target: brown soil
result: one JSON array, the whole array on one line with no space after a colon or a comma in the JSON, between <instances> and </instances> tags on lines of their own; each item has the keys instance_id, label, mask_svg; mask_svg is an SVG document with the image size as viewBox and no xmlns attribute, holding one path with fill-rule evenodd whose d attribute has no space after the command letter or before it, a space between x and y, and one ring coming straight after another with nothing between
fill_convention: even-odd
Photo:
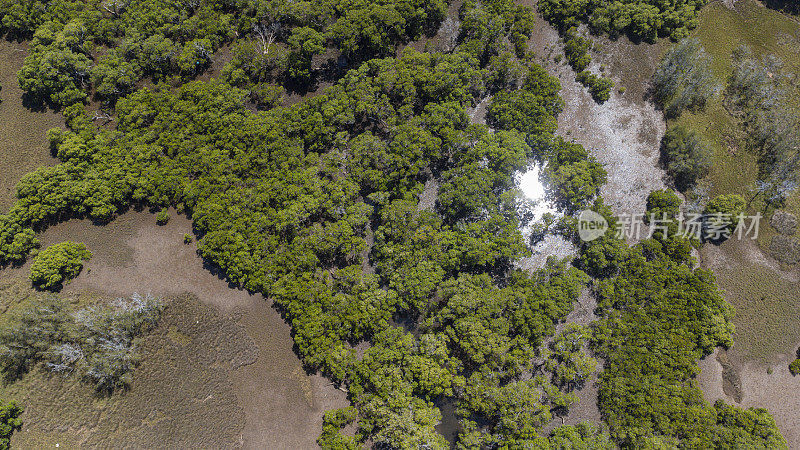
<instances>
[{"instance_id":1,"label":"brown soil","mask_svg":"<svg viewBox=\"0 0 800 450\"><path fill-rule=\"evenodd\" d=\"M5 212L12 204L16 195L15 185L24 175L41 166L54 164L56 160L51 156L46 135L48 128L63 127L63 121L60 115L50 111L33 111L23 106L23 93L19 86L17 75L28 52L28 43L16 43L0 39L0 82L2 86L0 93L0 124L2 128L0 135L0 195L0 212Z\"/></svg>"},{"instance_id":2,"label":"brown soil","mask_svg":"<svg viewBox=\"0 0 800 450\"><path fill-rule=\"evenodd\" d=\"M192 233L189 219L171 212L171 219L165 227L156 225L153 213L128 212L106 226L96 226L87 221L74 220L51 227L40 237L44 245L67 240L84 242L94 254L79 277L66 286L62 294L70 297L85 294L113 297L138 292L173 298L157 331L145 341L142 364L134 373L134 383L130 392L101 402L92 398L86 387L71 381L50 379L39 389L43 376L31 375L30 381L12 385L9 397L21 398L27 405L24 430L15 437L22 444L48 444L60 429L68 430L63 445L71 438L75 445L107 445L117 441L145 447L177 447L312 448L320 432L323 411L348 405L345 396L321 377L307 375L293 350L290 328L263 297L232 288L226 281L213 274L196 253L196 244L183 244L184 233ZM0 273L0 280L27 274L28 265ZM61 421L61 405L55 401L69 402L74 421Z\"/></svg>"}]
</instances>

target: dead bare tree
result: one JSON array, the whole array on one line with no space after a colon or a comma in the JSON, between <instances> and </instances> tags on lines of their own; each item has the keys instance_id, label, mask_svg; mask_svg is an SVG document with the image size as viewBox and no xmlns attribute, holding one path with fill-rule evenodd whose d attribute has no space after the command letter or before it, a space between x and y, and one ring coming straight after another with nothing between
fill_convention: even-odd
<instances>
[{"instance_id":1,"label":"dead bare tree","mask_svg":"<svg viewBox=\"0 0 800 450\"><path fill-rule=\"evenodd\" d=\"M279 22L274 22L267 26L263 25L265 24L259 23L255 24L253 28L259 40L260 51L262 55L268 55L271 47L275 40L281 27Z\"/></svg>"},{"instance_id":2,"label":"dead bare tree","mask_svg":"<svg viewBox=\"0 0 800 450\"><path fill-rule=\"evenodd\" d=\"M128 4L128 0L111 0L111 1L103 4L102 6L104 10L113 16L117 17L123 13L124 13L127 8Z\"/></svg>"}]
</instances>

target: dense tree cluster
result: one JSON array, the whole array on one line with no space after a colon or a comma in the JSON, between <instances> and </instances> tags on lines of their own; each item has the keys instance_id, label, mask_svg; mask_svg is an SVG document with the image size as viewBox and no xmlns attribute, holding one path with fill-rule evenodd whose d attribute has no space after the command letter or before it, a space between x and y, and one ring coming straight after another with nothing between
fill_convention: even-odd
<instances>
[{"instance_id":1,"label":"dense tree cluster","mask_svg":"<svg viewBox=\"0 0 800 450\"><path fill-rule=\"evenodd\" d=\"M394 54L397 45L435 33L448 7L444 0L429 1L413 0L370 2L360 0L311 2L259 1L255 0L210 2L166 2L154 0L113 1L26 0L0 3L0 31L19 36L33 36L32 50L18 76L23 90L39 100L61 107L85 101L89 85L93 87L95 95L109 106L136 89L142 79L165 80L178 83L203 73L210 66L215 50L239 37L233 47L234 58L224 70L228 81L249 91L252 99L262 106L270 107L280 99L279 81L302 89L312 81L312 57L331 49L342 56L345 65ZM494 38L501 42L510 31L512 41L522 46L531 27L516 18L525 8L509 8L509 2L495 2L495 7L465 8L466 13L488 8L487 12L514 10ZM482 30L482 24L476 24L473 31Z\"/></svg>"},{"instance_id":2,"label":"dense tree cluster","mask_svg":"<svg viewBox=\"0 0 800 450\"><path fill-rule=\"evenodd\" d=\"M585 22L594 30L607 33L613 36L627 34L634 38L654 42L656 38L668 36L675 40L686 37L692 29L698 25L697 13L707 2L707 0L626 0L617 1L605 0L543 0L538 3L538 7L544 18L564 30Z\"/></svg>"},{"instance_id":3,"label":"dense tree cluster","mask_svg":"<svg viewBox=\"0 0 800 450\"><path fill-rule=\"evenodd\" d=\"M445 396L456 399L467 423L496 423L478 434L487 442L524 442L538 438L537 430L574 401L557 387L579 381L592 366L572 350L554 357L557 379L545 371L534 381L524 381L538 347L570 310L587 278L578 270L556 261L533 277L509 269L513 261L527 252L518 227L526 203L514 189L514 177L536 153L524 132L510 129L491 133L486 127L470 125L464 109L497 87L498 61L487 62L485 71L466 42L466 49L450 55L420 53L409 48L399 58L375 59L350 72L326 92L295 106L253 115L246 107L247 92L218 81L188 83L175 90L165 84L139 90L117 102L115 131L97 130L79 103L63 111L70 129L50 132L53 148L63 163L31 173L18 187L19 201L5 218L5 258L22 257L33 242L29 229L69 215L108 220L131 205L176 206L190 213L200 237L197 245L204 257L219 265L233 282L274 297L292 325L297 349L306 364L346 387L357 413L358 443L368 439L393 447L446 445L434 428L442 416L432 402ZM558 83L538 66L523 62L524 82L514 95L526 95L507 109L534 107L532 116L519 113L533 135L551 135L561 103ZM426 180L434 176L441 182L434 210L420 210L417 200ZM342 419L330 418L321 442L351 442L335 430ZM578 187L580 170L556 174L565 180L575 180L569 195L592 196ZM405 316L420 324L422 334L411 334L394 323ZM518 417L513 425L503 411L524 411L535 406L540 413ZM490 405L482 405L483 392L504 392ZM365 340L370 346L359 359L353 346ZM520 398L515 392L523 385L531 395ZM461 439L475 439L474 428Z\"/></svg>"},{"instance_id":4,"label":"dense tree cluster","mask_svg":"<svg viewBox=\"0 0 800 450\"><path fill-rule=\"evenodd\" d=\"M74 311L63 301L54 296L37 299L10 318L9 323L0 329L0 366L7 378L13 379L22 375L42 361L47 370L58 373L75 374L95 386L98 391L107 393L127 386L131 380L131 371L138 363L137 345L140 336L155 326L163 308L161 301L150 296L143 297L135 293L128 299L119 299L108 304L101 304Z\"/></svg>"},{"instance_id":5,"label":"dense tree cluster","mask_svg":"<svg viewBox=\"0 0 800 450\"><path fill-rule=\"evenodd\" d=\"M692 445L711 442L781 443L768 414L705 404L692 380L698 358L717 345L730 345L729 310L707 272L692 270L687 241L649 241L633 249L610 236L582 245L576 264L552 259L541 269L526 273L513 264L529 252L520 231L532 207L515 187L515 176L535 160L543 164L552 195L569 215L589 207L612 219L599 194L607 173L583 146L553 135L562 106L558 81L528 59L524 45L533 27L532 12L509 0L465 1L459 13L462 31L449 53L422 53L410 47L395 55L396 45L433 30L443 18L444 1L355 1L174 3L155 10L154 2L104 3L101 22L77 4L65 21L34 19L35 27L52 27L53 41L87 56L96 54L71 47L68 26L85 25L89 41L115 44L92 69L91 83L116 103L114 129L95 127L81 100L60 102L68 129L49 132L51 147L62 163L30 173L17 186L18 201L0 220L0 262L22 261L37 244L35 231L72 216L107 221L131 207L176 208L192 218L203 258L219 267L232 283L273 298L291 327L297 351L308 369L321 371L347 393L352 406L326 413L318 443L325 448L355 448L366 443L385 448L445 448L449 445L435 429L443 417L438 402L453 401L461 427L457 444L465 448L602 448L644 442ZM8 373L21 373L40 360L53 370L77 370L106 390L120 385L135 361L135 333L153 321L128 320L123 312L139 308L84 310L69 316L55 299L26 311L0 339L8 349L1 360ZM601 410L609 426L561 426L548 433L541 431L577 401L574 392L598 367L588 348L607 358L601 378ZM282 84L307 83L315 55L332 50L361 65L346 72L329 88L290 107L278 107ZM560 326L591 279L599 276L601 322L594 327ZM232 29L240 32L221 80L184 82L203 70L213 50L232 39ZM486 118L495 130L471 123L465 109L492 95ZM141 61L118 49L151 39ZM53 77L86 92L86 77ZM574 236L574 218L567 216L557 226ZM125 330L128 338L91 334L106 329ZM159 75L129 65L151 60ZM419 202L425 188L434 188L435 203ZM251 100L270 110L253 113L246 105ZM151 86L137 87L142 75L158 81ZM42 41L31 54L50 48Z\"/></svg>"},{"instance_id":6,"label":"dense tree cluster","mask_svg":"<svg viewBox=\"0 0 800 450\"><path fill-rule=\"evenodd\" d=\"M91 258L92 254L83 243L65 242L51 245L37 255L30 269L30 278L34 285L43 289L56 289L79 274L83 267L83 263Z\"/></svg>"},{"instance_id":7,"label":"dense tree cluster","mask_svg":"<svg viewBox=\"0 0 800 450\"><path fill-rule=\"evenodd\" d=\"M738 447L787 448L769 413L762 409L740 410L718 402L712 407L705 402L694 377L698 372L696 360L714 351L715 346L729 347L732 343L731 308L723 299L710 272L692 268L695 264L687 250L690 246L681 237L664 240L647 240L629 250L616 266L616 275L605 280L598 286L601 320L594 325L595 350L606 359L600 378L599 407L616 441L622 446L664 446L685 448ZM669 202L670 213L676 212L674 202Z\"/></svg>"}]
</instances>

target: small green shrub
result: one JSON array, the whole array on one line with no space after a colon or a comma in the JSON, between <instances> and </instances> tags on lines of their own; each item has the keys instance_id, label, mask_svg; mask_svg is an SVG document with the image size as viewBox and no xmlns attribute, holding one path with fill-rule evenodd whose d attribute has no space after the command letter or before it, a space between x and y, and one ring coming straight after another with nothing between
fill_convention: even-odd
<instances>
[{"instance_id":1,"label":"small green shrub","mask_svg":"<svg viewBox=\"0 0 800 450\"><path fill-rule=\"evenodd\" d=\"M696 183L700 179L708 175L711 163L710 150L695 132L682 126L674 126L668 129L662 141L661 150L661 160L669 175L674 181L676 188L681 191L685 191Z\"/></svg>"},{"instance_id":2,"label":"small green shrub","mask_svg":"<svg viewBox=\"0 0 800 450\"><path fill-rule=\"evenodd\" d=\"M24 410L23 408L13 401L8 402L0 401L0 449L10 449L10 440L13 433L21 428L22 422L19 417Z\"/></svg>"},{"instance_id":3,"label":"small green shrub","mask_svg":"<svg viewBox=\"0 0 800 450\"><path fill-rule=\"evenodd\" d=\"M571 30L566 33L564 51L567 59L570 65L576 72L580 72L586 69L591 62L591 58L588 52L592 47L592 41L576 34L574 30Z\"/></svg>"},{"instance_id":4,"label":"small green shrub","mask_svg":"<svg viewBox=\"0 0 800 450\"><path fill-rule=\"evenodd\" d=\"M156 221L158 225L164 225L168 223L170 219L170 217L167 211L166 210L162 210L157 213L156 217Z\"/></svg>"},{"instance_id":5,"label":"small green shrub","mask_svg":"<svg viewBox=\"0 0 800 450\"><path fill-rule=\"evenodd\" d=\"M193 238L192 235L188 234L184 234L184 240L183 238L184 244L188 244L187 245L193 242Z\"/></svg>"},{"instance_id":6,"label":"small green shrub","mask_svg":"<svg viewBox=\"0 0 800 450\"><path fill-rule=\"evenodd\" d=\"M665 216L669 219L675 218L679 214L679 210L682 200L671 190L665 189L651 192L647 198L645 222L649 223L651 215L658 221Z\"/></svg>"},{"instance_id":7,"label":"small green shrub","mask_svg":"<svg viewBox=\"0 0 800 450\"><path fill-rule=\"evenodd\" d=\"M789 369L792 374L792 375L796 376L796 375L800 374L800 359L796 359L789 365Z\"/></svg>"},{"instance_id":8,"label":"small green shrub","mask_svg":"<svg viewBox=\"0 0 800 450\"><path fill-rule=\"evenodd\" d=\"M78 275L83 267L83 262L89 260L92 256L83 243L64 242L52 245L37 255L31 267L30 278L34 285L43 289L54 289Z\"/></svg>"},{"instance_id":9,"label":"small green shrub","mask_svg":"<svg viewBox=\"0 0 800 450\"><path fill-rule=\"evenodd\" d=\"M596 75L587 70L584 70L577 74L576 80L588 88L593 98L596 102L601 104L608 100L612 89L614 85L613 81L607 78Z\"/></svg>"},{"instance_id":10,"label":"small green shrub","mask_svg":"<svg viewBox=\"0 0 800 450\"><path fill-rule=\"evenodd\" d=\"M734 231L739 221L739 217L744 211L746 206L746 202L742 196L737 194L719 195L707 204L704 212L705 216L704 225L707 231L707 236L715 230L719 230L723 234L719 237L725 237Z\"/></svg>"}]
</instances>

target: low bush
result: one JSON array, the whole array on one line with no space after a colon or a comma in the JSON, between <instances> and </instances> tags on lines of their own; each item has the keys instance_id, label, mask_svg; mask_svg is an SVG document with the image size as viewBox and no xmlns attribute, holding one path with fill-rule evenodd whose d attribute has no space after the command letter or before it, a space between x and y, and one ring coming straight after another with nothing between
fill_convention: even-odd
<instances>
[{"instance_id":1,"label":"low bush","mask_svg":"<svg viewBox=\"0 0 800 450\"><path fill-rule=\"evenodd\" d=\"M77 276L83 268L83 262L89 260L92 256L83 243L63 242L48 247L36 256L30 270L30 278L34 285L42 289L57 289L65 282Z\"/></svg>"},{"instance_id":2,"label":"low bush","mask_svg":"<svg viewBox=\"0 0 800 450\"><path fill-rule=\"evenodd\" d=\"M582 84L588 87L593 99L597 102L602 104L610 98L610 93L614 86L613 82L611 79L596 75L587 70L584 70L577 74L576 80Z\"/></svg>"},{"instance_id":3,"label":"low bush","mask_svg":"<svg viewBox=\"0 0 800 450\"><path fill-rule=\"evenodd\" d=\"M796 359L789 365L789 369L792 375L795 376L799 374L800 374L800 359Z\"/></svg>"},{"instance_id":4,"label":"low bush","mask_svg":"<svg viewBox=\"0 0 800 450\"><path fill-rule=\"evenodd\" d=\"M156 221L158 225L165 225L169 222L170 218L169 213L165 210L160 210L156 215Z\"/></svg>"},{"instance_id":5,"label":"low bush","mask_svg":"<svg viewBox=\"0 0 800 450\"><path fill-rule=\"evenodd\" d=\"M6 450L10 448L10 440L13 433L21 428L22 422L19 417L24 410L23 408L13 401L8 402L0 401L0 450Z\"/></svg>"},{"instance_id":6,"label":"low bush","mask_svg":"<svg viewBox=\"0 0 800 450\"><path fill-rule=\"evenodd\" d=\"M680 191L685 191L694 185L700 179L708 175L711 163L711 155L708 147L694 131L683 126L678 125L669 128L662 140L661 147L661 161L668 174L674 181L676 188Z\"/></svg>"},{"instance_id":7,"label":"low bush","mask_svg":"<svg viewBox=\"0 0 800 450\"><path fill-rule=\"evenodd\" d=\"M706 230L706 237L712 240L718 240L727 238L736 228L738 224L740 215L744 213L746 202L742 196L737 194L729 194L717 196L707 204L704 213L705 217L704 226Z\"/></svg>"}]
</instances>

